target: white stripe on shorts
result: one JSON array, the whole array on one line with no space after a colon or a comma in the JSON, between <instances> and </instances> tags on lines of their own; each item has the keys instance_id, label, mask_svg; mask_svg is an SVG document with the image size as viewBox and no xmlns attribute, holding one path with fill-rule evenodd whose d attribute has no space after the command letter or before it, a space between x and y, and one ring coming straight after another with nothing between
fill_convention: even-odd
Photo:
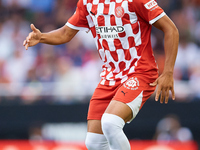
<instances>
[{"instance_id":1,"label":"white stripe on shorts","mask_svg":"<svg viewBox=\"0 0 200 150\"><path fill-rule=\"evenodd\" d=\"M139 111L142 103L143 94L143 90L132 102L126 103L131 109L133 114L133 118L127 123L129 123L135 118Z\"/></svg>"}]
</instances>

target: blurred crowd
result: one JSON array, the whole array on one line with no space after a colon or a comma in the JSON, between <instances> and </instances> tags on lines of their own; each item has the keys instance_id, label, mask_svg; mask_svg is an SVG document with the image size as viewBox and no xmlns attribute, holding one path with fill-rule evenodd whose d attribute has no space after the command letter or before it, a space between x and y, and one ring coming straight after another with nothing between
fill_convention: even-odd
<instances>
[{"instance_id":1,"label":"blurred crowd","mask_svg":"<svg viewBox=\"0 0 200 150\"><path fill-rule=\"evenodd\" d=\"M29 104L40 102L45 97L46 103L70 103L84 101L88 101L99 81L102 63L99 58L94 42L90 33L79 32L72 41L66 44L55 46L40 44L30 48L27 52L22 45L24 40L30 31L30 24L32 23L43 32L47 32L63 26L74 12L76 8L77 0L70 1L66 0L0 0L0 101L3 101L4 97L8 100L13 101L17 96L22 103ZM178 100L189 101L200 98L200 11L200 0L169 0L165 1L157 0L160 5L174 22L178 28L180 33L180 39L179 50L175 67L174 78L175 76L175 86L176 96ZM160 74L163 70L164 62L163 33L157 29L153 28L152 33L152 44L157 62L159 67Z\"/></svg>"},{"instance_id":2,"label":"blurred crowd","mask_svg":"<svg viewBox=\"0 0 200 150\"><path fill-rule=\"evenodd\" d=\"M175 85L176 97L180 100L185 101L189 101L194 100L200 98L200 58L199 60L200 54L200 0L172 0L164 1L158 0L160 6L164 9L167 14L173 21L176 25L179 31L180 36L180 40L177 58L175 66L174 79L175 77ZM159 66L160 72L162 72L164 64L163 38L163 35L159 33L156 29L153 33L153 40L155 56Z\"/></svg>"},{"instance_id":3,"label":"blurred crowd","mask_svg":"<svg viewBox=\"0 0 200 150\"><path fill-rule=\"evenodd\" d=\"M159 121L157 125L155 134L153 138L154 139L158 141L175 141L173 140L185 142L186 141L192 141L193 139L193 135L190 129L186 127L183 127L181 124L180 118L176 115L174 114L169 114L163 118Z\"/></svg>"}]
</instances>

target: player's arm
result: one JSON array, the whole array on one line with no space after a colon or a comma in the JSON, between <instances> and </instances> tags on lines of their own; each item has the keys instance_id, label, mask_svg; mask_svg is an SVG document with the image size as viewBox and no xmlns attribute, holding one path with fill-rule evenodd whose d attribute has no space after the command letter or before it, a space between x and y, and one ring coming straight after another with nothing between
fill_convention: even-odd
<instances>
[{"instance_id":1,"label":"player's arm","mask_svg":"<svg viewBox=\"0 0 200 150\"><path fill-rule=\"evenodd\" d=\"M179 38L179 34L178 30L174 24L171 20L166 14L165 16L160 19L153 24L155 27L163 31L164 33L164 40L165 58L165 63L163 72L155 82L150 84L151 86L155 86L158 85L158 88L156 94L155 100L158 101L159 97L160 93L161 94L160 101L162 104L164 101L165 98L165 103L168 103L169 93L170 89L172 93L172 99L175 100L174 85L173 74L174 70L174 66L177 54L178 48Z\"/></svg>"},{"instance_id":2,"label":"player's arm","mask_svg":"<svg viewBox=\"0 0 200 150\"><path fill-rule=\"evenodd\" d=\"M35 45L39 43L43 43L47 44L56 45L63 44L70 41L76 34L79 30L76 30L71 28L66 25L56 30L50 31L52 32L45 33L41 33L39 29L37 29L32 23L31 26L32 32L29 33L29 34L24 41L23 45L25 46L26 50L30 47Z\"/></svg>"}]
</instances>

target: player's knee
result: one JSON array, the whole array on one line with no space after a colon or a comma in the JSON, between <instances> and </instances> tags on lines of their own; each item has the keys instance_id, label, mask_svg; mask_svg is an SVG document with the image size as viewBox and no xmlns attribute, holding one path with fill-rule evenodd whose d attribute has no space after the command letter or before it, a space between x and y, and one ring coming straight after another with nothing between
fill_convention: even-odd
<instances>
[{"instance_id":1,"label":"player's knee","mask_svg":"<svg viewBox=\"0 0 200 150\"><path fill-rule=\"evenodd\" d=\"M121 118L117 116L112 114L104 113L102 117L101 122L103 133L107 136L112 136L116 134L121 131L125 124L124 120Z\"/></svg>"},{"instance_id":2,"label":"player's knee","mask_svg":"<svg viewBox=\"0 0 200 150\"><path fill-rule=\"evenodd\" d=\"M113 129L114 128L116 127L111 123L109 122L105 122L103 118L102 121L102 130L105 136L106 135L110 135L114 132L112 131Z\"/></svg>"},{"instance_id":3,"label":"player's knee","mask_svg":"<svg viewBox=\"0 0 200 150\"><path fill-rule=\"evenodd\" d=\"M95 150L96 145L87 138L86 137L85 144L88 150Z\"/></svg>"},{"instance_id":4,"label":"player's knee","mask_svg":"<svg viewBox=\"0 0 200 150\"><path fill-rule=\"evenodd\" d=\"M99 134L88 132L86 137L85 144L88 150L106 150L110 149L108 148L108 144L106 139L104 135L100 134Z\"/></svg>"},{"instance_id":5,"label":"player's knee","mask_svg":"<svg viewBox=\"0 0 200 150\"><path fill-rule=\"evenodd\" d=\"M94 144L99 142L95 142L95 141L91 139L91 137L87 135L85 140L85 144L88 150L95 150L95 147L98 145Z\"/></svg>"}]
</instances>

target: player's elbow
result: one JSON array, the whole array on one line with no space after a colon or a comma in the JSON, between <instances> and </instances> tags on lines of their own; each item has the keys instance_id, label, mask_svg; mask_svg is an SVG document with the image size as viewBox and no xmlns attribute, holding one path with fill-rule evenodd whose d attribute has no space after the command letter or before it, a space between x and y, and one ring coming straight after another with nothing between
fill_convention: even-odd
<instances>
[{"instance_id":1,"label":"player's elbow","mask_svg":"<svg viewBox=\"0 0 200 150\"><path fill-rule=\"evenodd\" d=\"M71 41L72 40L68 37L64 37L63 42L63 43L67 43Z\"/></svg>"},{"instance_id":2,"label":"player's elbow","mask_svg":"<svg viewBox=\"0 0 200 150\"><path fill-rule=\"evenodd\" d=\"M63 44L68 42L72 40L71 39L70 36L66 27L66 25L62 27L61 30L61 34L60 39L61 37L60 41L61 40Z\"/></svg>"},{"instance_id":3,"label":"player's elbow","mask_svg":"<svg viewBox=\"0 0 200 150\"><path fill-rule=\"evenodd\" d=\"M178 38L179 36L179 32L176 26L174 25L171 32L172 32L173 35Z\"/></svg>"},{"instance_id":4,"label":"player's elbow","mask_svg":"<svg viewBox=\"0 0 200 150\"><path fill-rule=\"evenodd\" d=\"M166 35L167 34L170 34L171 36L176 37L178 38L179 36L179 32L177 28L174 24L172 24L167 28L169 29L165 30Z\"/></svg>"},{"instance_id":5,"label":"player's elbow","mask_svg":"<svg viewBox=\"0 0 200 150\"><path fill-rule=\"evenodd\" d=\"M174 26L171 32L172 35L171 35L174 40L178 43L179 41L179 32L176 26Z\"/></svg>"},{"instance_id":6,"label":"player's elbow","mask_svg":"<svg viewBox=\"0 0 200 150\"><path fill-rule=\"evenodd\" d=\"M179 41L179 32L176 26L174 25L171 26L166 29L168 30L163 30L164 33L166 38L173 39L177 41Z\"/></svg>"}]
</instances>

